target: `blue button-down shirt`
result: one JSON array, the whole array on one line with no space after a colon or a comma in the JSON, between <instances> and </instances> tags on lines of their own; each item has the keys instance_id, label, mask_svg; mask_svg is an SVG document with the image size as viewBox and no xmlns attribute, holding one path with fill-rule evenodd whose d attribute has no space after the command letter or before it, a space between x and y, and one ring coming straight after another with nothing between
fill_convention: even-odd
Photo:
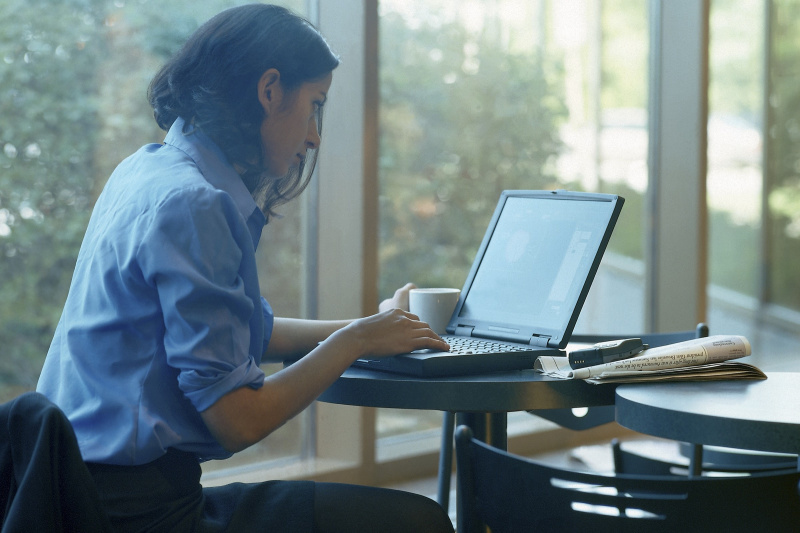
<instances>
[{"instance_id":1,"label":"blue button-down shirt","mask_svg":"<svg viewBox=\"0 0 800 533\"><path fill-rule=\"evenodd\" d=\"M209 433L199 414L227 393L242 386L261 387L265 376L258 366L272 330L273 312L260 294L254 253L266 219L219 148L201 132L182 133L183 121L178 119L162 144L147 145L119 165L97 201L80 251L66 304L43 368L37 388L63 409L74 427L85 460L124 465L144 464L162 456L169 447L196 453L201 460L230 456Z\"/></svg>"}]
</instances>

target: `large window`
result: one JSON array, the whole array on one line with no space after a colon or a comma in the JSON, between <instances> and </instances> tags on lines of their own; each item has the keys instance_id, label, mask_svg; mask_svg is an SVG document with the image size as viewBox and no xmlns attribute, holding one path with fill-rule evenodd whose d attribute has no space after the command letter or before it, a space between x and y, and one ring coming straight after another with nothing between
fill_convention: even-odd
<instances>
[{"instance_id":1,"label":"large window","mask_svg":"<svg viewBox=\"0 0 800 533\"><path fill-rule=\"evenodd\" d=\"M462 286L502 189L563 189L614 192L626 197L627 203L611 243L609 252L578 327L584 331L636 331L642 328L643 197L647 186L647 67L648 39L646 2L617 0L603 3L594 0L544 1L384 0L380 2L380 272L380 293L388 294L408 280L422 286ZM382 410L378 417L378 438L439 426L439 414Z\"/></svg>"},{"instance_id":2,"label":"large window","mask_svg":"<svg viewBox=\"0 0 800 533\"><path fill-rule=\"evenodd\" d=\"M768 15L771 29L769 42L768 101L769 149L764 155L769 164L765 169L768 213L766 221L769 230L764 234L768 244L766 253L771 260L766 270L768 282L765 292L770 302L800 312L800 278L797 274L796 264L800 258L800 12L800 6L795 2L780 0L774 2Z\"/></svg>"},{"instance_id":3,"label":"large window","mask_svg":"<svg viewBox=\"0 0 800 533\"><path fill-rule=\"evenodd\" d=\"M800 43L798 36L800 13L795 1L713 0L710 28L710 89L708 199L709 227L709 323L712 331L746 334L751 342L757 363L767 369L792 368L800 330L800 281L796 264L800 255L800 162L798 116L800 105L799 73Z\"/></svg>"},{"instance_id":4,"label":"large window","mask_svg":"<svg viewBox=\"0 0 800 533\"><path fill-rule=\"evenodd\" d=\"M0 368L0 402L34 388L64 302L82 237L94 201L117 163L145 143L162 141L164 133L156 125L146 99L147 84L160 65L198 25L222 9L238 3L230 0L209 0L188 2L43 0L33 3L0 0L0 229ZM297 275L302 260L297 236L300 220L297 204L284 209L287 216L268 225L260 251L262 291L282 316L299 316L302 277ZM301 449L303 420L302 416L280 430L266 444L252 447L241 458L293 456ZM305 0L283 2L301 14L305 9Z\"/></svg>"},{"instance_id":5,"label":"large window","mask_svg":"<svg viewBox=\"0 0 800 533\"><path fill-rule=\"evenodd\" d=\"M762 187L761 163L764 83L763 51L764 29L763 20L764 10L763 1L740 1L715 1L712 8L710 31L710 72L708 136L709 140L709 159L707 180L710 227L710 280L712 284L754 298L758 295L758 237L761 217Z\"/></svg>"},{"instance_id":6,"label":"large window","mask_svg":"<svg viewBox=\"0 0 800 533\"><path fill-rule=\"evenodd\" d=\"M652 208L666 212L678 204L653 196L652 168L648 168L651 86L661 73L650 60L657 6L685 16L670 31L688 21L703 26L702 2L605 0L367 0L360 2L288 0L282 3L315 19L343 58L332 87L318 177L304 198L285 207L264 231L260 260L262 291L282 316L352 316L406 282L461 287L501 189L559 188L620 193L627 202L579 322L578 331L642 331L645 327L647 283L665 273L648 269ZM146 85L160 64L202 20L240 1L42 0L34 3L0 0L0 402L34 388L65 298L75 260L93 202L116 163L143 144L162 140L145 99ZM791 367L800 331L800 288L795 265L800 257L799 99L800 9L793 0L710 0L708 162L707 191L709 287L707 317L712 333L742 333L749 337L762 368ZM408 439L424 431L438 437L440 413L319 406L296 418L258 446L210 469L281 458L290 463L301 457L345 458L362 470L354 477L367 483L374 478L377 440ZM704 101L701 83L677 106L674 116ZM343 151L337 142L378 117L380 134L368 128ZM683 319L693 314L679 303L666 306L666 313ZM372 58L377 34L378 70L374 81ZM672 256L694 264L694 254L682 251ZM367 244L378 230L376 258ZM377 190L369 165L377 157ZM675 144L668 131L657 145ZM524 414L526 432L537 418ZM680 139L698 147L702 139ZM680 248L680 237L665 246Z\"/></svg>"}]
</instances>

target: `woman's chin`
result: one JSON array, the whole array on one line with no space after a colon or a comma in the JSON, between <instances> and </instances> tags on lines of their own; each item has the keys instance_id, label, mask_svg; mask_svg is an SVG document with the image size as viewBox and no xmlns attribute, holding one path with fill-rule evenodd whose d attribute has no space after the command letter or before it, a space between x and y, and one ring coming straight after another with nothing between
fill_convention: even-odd
<instances>
[{"instance_id":1,"label":"woman's chin","mask_svg":"<svg viewBox=\"0 0 800 533\"><path fill-rule=\"evenodd\" d=\"M268 178L275 179L281 178L285 176L292 170L292 166L287 165L279 166L275 165L265 169L265 173ZM296 164L294 167L296 168Z\"/></svg>"}]
</instances>

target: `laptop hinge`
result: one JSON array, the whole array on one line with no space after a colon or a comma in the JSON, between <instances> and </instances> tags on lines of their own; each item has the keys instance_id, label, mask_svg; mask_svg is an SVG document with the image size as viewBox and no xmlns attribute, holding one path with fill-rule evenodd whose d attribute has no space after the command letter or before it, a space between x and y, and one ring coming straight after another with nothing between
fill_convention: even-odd
<instances>
[{"instance_id":1,"label":"laptop hinge","mask_svg":"<svg viewBox=\"0 0 800 533\"><path fill-rule=\"evenodd\" d=\"M544 347L548 347L548 345L550 338L549 336L544 336L532 335L529 341L529 345Z\"/></svg>"},{"instance_id":2,"label":"laptop hinge","mask_svg":"<svg viewBox=\"0 0 800 533\"><path fill-rule=\"evenodd\" d=\"M471 337L474 329L474 326L457 326L455 330L455 335Z\"/></svg>"}]
</instances>

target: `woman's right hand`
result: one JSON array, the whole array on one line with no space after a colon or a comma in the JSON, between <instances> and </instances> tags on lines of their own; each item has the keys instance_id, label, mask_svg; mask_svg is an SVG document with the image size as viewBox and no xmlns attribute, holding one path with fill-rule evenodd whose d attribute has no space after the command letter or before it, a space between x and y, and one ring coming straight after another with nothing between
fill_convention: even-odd
<instances>
[{"instance_id":1,"label":"woman's right hand","mask_svg":"<svg viewBox=\"0 0 800 533\"><path fill-rule=\"evenodd\" d=\"M421 349L429 349L445 351L449 350L449 345L424 322L420 321L419 317L407 311L395 308L384 311L375 315L356 320L332 335L328 340L335 341L341 341L349 343L353 354L357 358L368 357L372 358L389 356Z\"/></svg>"}]
</instances>

